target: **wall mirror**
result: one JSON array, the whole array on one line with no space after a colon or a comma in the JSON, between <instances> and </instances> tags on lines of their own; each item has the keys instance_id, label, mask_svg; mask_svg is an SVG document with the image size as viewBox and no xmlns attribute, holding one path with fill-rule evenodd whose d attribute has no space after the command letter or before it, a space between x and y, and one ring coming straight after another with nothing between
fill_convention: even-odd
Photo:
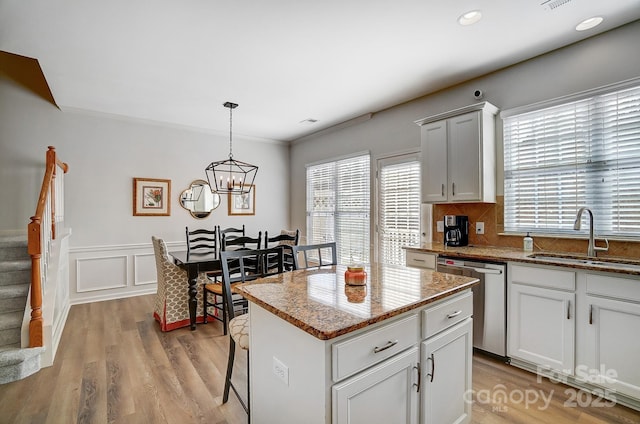
<instances>
[{"instance_id":1,"label":"wall mirror","mask_svg":"<svg viewBox=\"0 0 640 424\"><path fill-rule=\"evenodd\" d=\"M208 217L212 211L218 207L220 203L220 197L218 193L212 193L209 184L204 180L194 180L188 188L181 192L179 200L182 207L189 211L194 218L202 219Z\"/></svg>"}]
</instances>

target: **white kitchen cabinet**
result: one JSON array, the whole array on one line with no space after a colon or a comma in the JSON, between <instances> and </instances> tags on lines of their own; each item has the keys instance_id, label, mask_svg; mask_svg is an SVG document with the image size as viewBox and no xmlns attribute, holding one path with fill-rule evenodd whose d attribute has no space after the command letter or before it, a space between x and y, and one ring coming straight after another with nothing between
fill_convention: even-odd
<instances>
[{"instance_id":1,"label":"white kitchen cabinet","mask_svg":"<svg viewBox=\"0 0 640 424\"><path fill-rule=\"evenodd\" d=\"M455 424L467 423L471 421L471 403L470 394L472 390L472 350L473 346L472 327L472 318L467 319L422 342L421 351L422 385L421 409L422 413L421 424Z\"/></svg>"},{"instance_id":2,"label":"white kitchen cabinet","mask_svg":"<svg viewBox=\"0 0 640 424\"><path fill-rule=\"evenodd\" d=\"M484 102L416 121L421 127L422 187L422 202L427 203L490 202L495 202L496 180L495 137L495 116L498 109L489 103Z\"/></svg>"},{"instance_id":3,"label":"white kitchen cabinet","mask_svg":"<svg viewBox=\"0 0 640 424\"><path fill-rule=\"evenodd\" d=\"M396 355L378 365L356 375L339 384L334 385L332 389L333 405L333 424L381 423L418 424L419 413L418 372L419 348L415 346L401 353Z\"/></svg>"},{"instance_id":4,"label":"white kitchen cabinet","mask_svg":"<svg viewBox=\"0 0 640 424\"><path fill-rule=\"evenodd\" d=\"M637 365L637 360L640 356L640 338L635 335L640 327L640 283L638 279L614 277L600 274L586 274L584 296L579 299L581 303L578 323L579 347L577 351L576 379L605 388L615 396L622 394L640 400L640 369Z\"/></svg>"},{"instance_id":5,"label":"white kitchen cabinet","mask_svg":"<svg viewBox=\"0 0 640 424\"><path fill-rule=\"evenodd\" d=\"M533 365L559 372L563 374L572 375L574 371L575 355L575 272L528 266L510 265L508 272L508 334L507 353L509 357L525 361Z\"/></svg>"}]
</instances>

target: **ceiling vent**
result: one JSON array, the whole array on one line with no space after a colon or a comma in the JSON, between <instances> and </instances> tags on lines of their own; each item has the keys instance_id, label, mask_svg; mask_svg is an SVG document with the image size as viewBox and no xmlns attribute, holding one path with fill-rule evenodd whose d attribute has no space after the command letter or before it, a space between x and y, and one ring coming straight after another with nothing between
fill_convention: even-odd
<instances>
[{"instance_id":1,"label":"ceiling vent","mask_svg":"<svg viewBox=\"0 0 640 424\"><path fill-rule=\"evenodd\" d=\"M541 6L546 10L553 10L559 7L571 2L573 0L546 0L541 3Z\"/></svg>"}]
</instances>

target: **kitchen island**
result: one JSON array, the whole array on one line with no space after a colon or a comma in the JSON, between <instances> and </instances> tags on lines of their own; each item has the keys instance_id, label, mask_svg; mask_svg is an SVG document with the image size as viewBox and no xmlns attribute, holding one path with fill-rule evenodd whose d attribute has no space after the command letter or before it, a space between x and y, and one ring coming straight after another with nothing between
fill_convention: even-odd
<instances>
[{"instance_id":1,"label":"kitchen island","mask_svg":"<svg viewBox=\"0 0 640 424\"><path fill-rule=\"evenodd\" d=\"M470 419L471 404L464 402L463 393L471 388L471 318L472 308L471 287L477 283L477 279L400 266L373 265L366 267L366 285L352 286L344 284L345 266L335 266L312 270L299 270L262 279L239 287L237 291L250 301L250 356L251 418L253 423L290 423L395 422L450 422L462 415L464 422Z\"/></svg>"}]
</instances>

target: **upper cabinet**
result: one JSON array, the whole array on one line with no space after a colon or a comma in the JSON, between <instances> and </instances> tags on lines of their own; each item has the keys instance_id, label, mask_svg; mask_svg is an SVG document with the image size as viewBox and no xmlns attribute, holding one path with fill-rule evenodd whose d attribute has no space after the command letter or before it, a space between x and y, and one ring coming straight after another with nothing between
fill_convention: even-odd
<instances>
[{"instance_id":1,"label":"upper cabinet","mask_svg":"<svg viewBox=\"0 0 640 424\"><path fill-rule=\"evenodd\" d=\"M495 134L495 117L499 109L488 102L483 102L452 111L415 121L421 128L422 184L422 203L495 202L496 181Z\"/></svg>"}]
</instances>

